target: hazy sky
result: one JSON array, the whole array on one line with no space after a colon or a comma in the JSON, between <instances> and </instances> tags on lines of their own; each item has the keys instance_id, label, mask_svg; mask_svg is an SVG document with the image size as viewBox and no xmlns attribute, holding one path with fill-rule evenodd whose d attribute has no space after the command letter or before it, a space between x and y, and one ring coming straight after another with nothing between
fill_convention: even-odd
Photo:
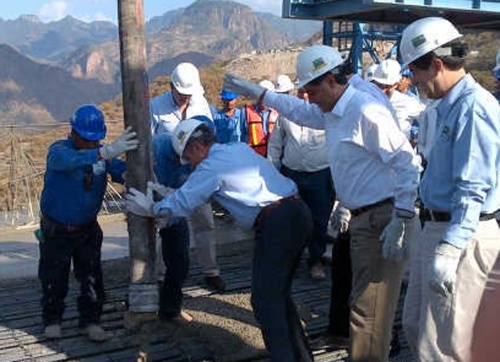
<instances>
[{"instance_id":1,"label":"hazy sky","mask_svg":"<svg viewBox=\"0 0 500 362\"><path fill-rule=\"evenodd\" d=\"M69 15L84 21L103 20L108 20L116 23L118 0L3 0L0 10L0 18L5 20L18 18L21 14L30 14L37 15L42 21L47 22L57 20ZM194 2L194 0L143 0L146 19L156 16L161 15L167 11L187 6ZM282 0L239 0L238 2L249 6L256 11L270 12L281 16L281 8Z\"/></svg>"}]
</instances>

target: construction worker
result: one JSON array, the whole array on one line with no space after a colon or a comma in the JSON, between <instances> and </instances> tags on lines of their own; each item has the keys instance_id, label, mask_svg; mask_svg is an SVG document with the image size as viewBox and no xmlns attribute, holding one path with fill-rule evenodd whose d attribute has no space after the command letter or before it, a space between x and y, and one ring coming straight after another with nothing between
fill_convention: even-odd
<instances>
[{"instance_id":1,"label":"construction worker","mask_svg":"<svg viewBox=\"0 0 500 362\"><path fill-rule=\"evenodd\" d=\"M437 133L420 186L420 197L425 207L422 216L425 224L418 236L418 248L411 263L410 277L403 314L403 325L410 347L420 361L471 361L470 350L474 324L488 276L496 261L500 250L500 230L493 215L500 207L500 107L492 95L475 81L464 69L468 45L459 42L462 36L450 21L439 17L421 18L412 23L403 30L399 51L403 66L408 66L412 72L415 85L431 99L441 99L436 109L438 115Z\"/></svg>"},{"instance_id":2,"label":"construction worker","mask_svg":"<svg viewBox=\"0 0 500 362\"><path fill-rule=\"evenodd\" d=\"M402 93L397 90L398 85L401 80L401 66L396 60L390 59L384 59L378 66L374 73L371 81L380 88L390 101L396 113L400 128L415 147L417 139L412 139L411 134L411 129L413 124L425 107L417 98Z\"/></svg>"},{"instance_id":3,"label":"construction worker","mask_svg":"<svg viewBox=\"0 0 500 362\"><path fill-rule=\"evenodd\" d=\"M329 167L326 155L326 144L324 130L318 130L300 126L290 121L282 115L279 115L274 129L271 135L268 146L268 158L282 174L291 179L297 184L300 196L312 212L314 231L307 245L309 253L308 262L310 277L314 280L323 280L326 276L322 257L326 250L328 222L335 198ZM289 77L281 74L277 79L276 92L287 94L293 90L294 86ZM298 93L299 98L307 102L307 93L301 88Z\"/></svg>"},{"instance_id":4,"label":"construction worker","mask_svg":"<svg viewBox=\"0 0 500 362\"><path fill-rule=\"evenodd\" d=\"M194 170L181 187L158 202L154 202L149 193L144 194L132 188L126 196L127 210L136 214L148 217L184 217L190 214L195 208L213 198L229 211L236 221L244 228L253 228L255 232L255 242L252 265L252 292L251 301L255 316L260 325L265 343L273 362L312 362L313 358L308 346L296 309L291 297L291 286L294 273L299 263L301 254L312 227L311 215L307 205L297 196L297 188L293 181L280 174L268 161L251 150L248 145L238 142L223 144L215 143L215 136L206 124L197 120L191 119L180 123L174 132L172 140L174 148L181 158L181 163L189 163Z\"/></svg>"},{"instance_id":5,"label":"construction worker","mask_svg":"<svg viewBox=\"0 0 500 362\"><path fill-rule=\"evenodd\" d=\"M170 81L171 91L159 95L153 98L150 104L152 137L162 133L171 134L177 125L184 120L197 115L205 116L212 121L212 116L210 106L204 96L204 89L201 83L198 69L191 63L184 62L178 64L172 73ZM216 242L214 233L215 225L211 203L199 207L188 219L197 259L202 269L205 283L216 291L223 292L226 287L224 280L220 277L220 273L216 257Z\"/></svg>"},{"instance_id":6,"label":"construction worker","mask_svg":"<svg viewBox=\"0 0 500 362\"><path fill-rule=\"evenodd\" d=\"M101 145L100 141L104 139L107 131L103 114L99 108L93 105L84 105L75 110L71 122L71 133L67 139L54 142L49 148L40 205L41 213L40 218L41 234L38 235L40 243L39 275L43 294L41 302L45 337L56 340L62 336L61 326L65 305L64 301L68 291L68 279L72 262L75 277L80 284L80 293L77 300L77 307L79 315L79 326L84 329L90 340L99 342L107 340L113 336L99 325L104 299L104 289L101 265L101 250L103 235L97 220L97 215L101 208L109 174L114 182L123 183L126 164L115 157L138 147L137 135L128 127L117 140L110 144Z\"/></svg>"},{"instance_id":7,"label":"construction worker","mask_svg":"<svg viewBox=\"0 0 500 362\"><path fill-rule=\"evenodd\" d=\"M257 102L257 103L246 105L244 108L244 119L246 120L248 133L248 145L252 148L259 154L265 158L267 155L267 147L269 138L274 128L279 113L275 110ZM274 85L270 80L264 79L259 83L263 88L274 91Z\"/></svg>"},{"instance_id":8,"label":"construction worker","mask_svg":"<svg viewBox=\"0 0 500 362\"><path fill-rule=\"evenodd\" d=\"M166 220L158 220L157 225L161 242L159 253L162 257L164 270L160 293L158 317L163 320L192 320L191 316L182 310L183 295L182 288L188 275L189 267L189 229L186 218L177 217ZM160 198L167 194L173 189L180 187L187 178L191 172L189 165L181 165L172 145L171 135L167 133L161 133L154 138L152 143L154 162L154 170L157 182L155 190Z\"/></svg>"},{"instance_id":9,"label":"construction worker","mask_svg":"<svg viewBox=\"0 0 500 362\"><path fill-rule=\"evenodd\" d=\"M350 318L350 361L387 361L391 336L391 329L398 300L403 267L410 251L411 231L415 224L414 210L419 174L417 158L404 134L398 129L390 111L371 96L348 85L342 59L338 51L328 46L314 45L302 51L297 58L298 87L304 87L309 96L310 103L304 102L296 97L272 92L241 77L226 73L224 84L226 89L257 98L263 103L274 108L296 123L326 131L327 155L338 200L342 206L350 210L351 258L353 275Z\"/></svg>"},{"instance_id":10,"label":"construction worker","mask_svg":"<svg viewBox=\"0 0 500 362\"><path fill-rule=\"evenodd\" d=\"M244 119L242 110L236 106L238 94L222 90L220 96L223 107L219 109L212 108L212 113L216 132L217 142L221 143L236 142L247 142L247 124Z\"/></svg>"}]
</instances>

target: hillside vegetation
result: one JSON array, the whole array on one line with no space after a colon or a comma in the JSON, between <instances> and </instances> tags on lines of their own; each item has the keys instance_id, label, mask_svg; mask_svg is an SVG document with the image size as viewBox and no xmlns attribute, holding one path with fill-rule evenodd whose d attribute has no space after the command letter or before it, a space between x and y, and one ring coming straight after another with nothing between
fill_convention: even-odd
<instances>
[{"instance_id":1,"label":"hillside vegetation","mask_svg":"<svg viewBox=\"0 0 500 362\"><path fill-rule=\"evenodd\" d=\"M35 178L37 187L41 187L41 178L45 164L46 151L49 144L55 140L64 137L70 129L66 123L57 127L46 130L34 135L14 130L10 132L3 130L0 139L0 201L4 209L12 201L12 184L20 188L27 179ZM294 49L283 49L285 50L243 55L229 61L219 61L200 68L201 79L205 89L205 94L210 103L219 106L219 94L221 89L224 73L230 72L244 76L256 82L265 78L275 81L277 74L287 74L295 80L295 60L300 48ZM479 82L489 89L493 88L493 79L491 74L496 52L500 47L498 33L469 33L465 38L469 45L472 54L467 64L467 68ZM108 139L114 140L123 129L123 118L122 99L120 95L115 98L102 103L101 106L108 120ZM169 90L169 76L159 76L150 84L150 97ZM17 156L13 155L12 140L12 135L16 136ZM249 102L249 99L239 98L239 105ZM387 49L389 45L383 44L377 49ZM19 193L18 202L26 202ZM26 160L20 163L15 160L21 160L21 154ZM13 179L17 180L15 184L8 182ZM10 86L15 92L15 85Z\"/></svg>"}]
</instances>

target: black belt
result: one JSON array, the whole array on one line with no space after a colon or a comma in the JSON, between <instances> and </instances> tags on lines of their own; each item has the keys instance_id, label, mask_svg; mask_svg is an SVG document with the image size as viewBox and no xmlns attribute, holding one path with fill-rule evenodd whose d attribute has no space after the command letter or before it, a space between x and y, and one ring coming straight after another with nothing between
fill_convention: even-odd
<instances>
[{"instance_id":1,"label":"black belt","mask_svg":"<svg viewBox=\"0 0 500 362\"><path fill-rule=\"evenodd\" d=\"M443 211L438 211L427 209L423 209L422 212L422 217L421 217L423 221L446 222L447 222L451 221L451 213ZM485 221L490 220L495 218L495 213L485 214L487 213L481 213L479 219L479 221Z\"/></svg>"},{"instance_id":2,"label":"black belt","mask_svg":"<svg viewBox=\"0 0 500 362\"><path fill-rule=\"evenodd\" d=\"M388 198L383 200L382 200L373 204L367 205L350 211L352 217L356 217L365 212L384 205L389 204L393 204L394 201L393 198Z\"/></svg>"},{"instance_id":3,"label":"black belt","mask_svg":"<svg viewBox=\"0 0 500 362\"><path fill-rule=\"evenodd\" d=\"M98 219L94 219L90 222L82 225L74 225L64 224L57 221L45 215L41 215L41 220L43 221L44 220L55 225L56 228L62 229L69 232L82 231L86 231L93 227L96 223Z\"/></svg>"},{"instance_id":4,"label":"black belt","mask_svg":"<svg viewBox=\"0 0 500 362\"><path fill-rule=\"evenodd\" d=\"M255 219L253 226L253 228L256 228L266 214L271 210L277 207L283 203L283 202L291 200L300 200L300 196L298 194L294 194L294 195L282 198L271 203L262 208L261 210Z\"/></svg>"}]
</instances>

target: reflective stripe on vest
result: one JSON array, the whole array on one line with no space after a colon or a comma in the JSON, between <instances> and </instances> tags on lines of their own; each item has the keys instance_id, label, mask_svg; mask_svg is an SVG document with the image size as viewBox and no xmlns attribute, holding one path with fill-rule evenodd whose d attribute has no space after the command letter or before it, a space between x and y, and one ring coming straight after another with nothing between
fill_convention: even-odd
<instances>
[{"instance_id":1,"label":"reflective stripe on vest","mask_svg":"<svg viewBox=\"0 0 500 362\"><path fill-rule=\"evenodd\" d=\"M268 113L267 126L267 132L264 131L264 121L259 112L256 111L253 105L245 106L246 115L246 119L248 126L248 145L253 148L258 153L266 157L267 151L267 147L268 139L271 133L275 126L278 116L278 112L272 108Z\"/></svg>"}]
</instances>

